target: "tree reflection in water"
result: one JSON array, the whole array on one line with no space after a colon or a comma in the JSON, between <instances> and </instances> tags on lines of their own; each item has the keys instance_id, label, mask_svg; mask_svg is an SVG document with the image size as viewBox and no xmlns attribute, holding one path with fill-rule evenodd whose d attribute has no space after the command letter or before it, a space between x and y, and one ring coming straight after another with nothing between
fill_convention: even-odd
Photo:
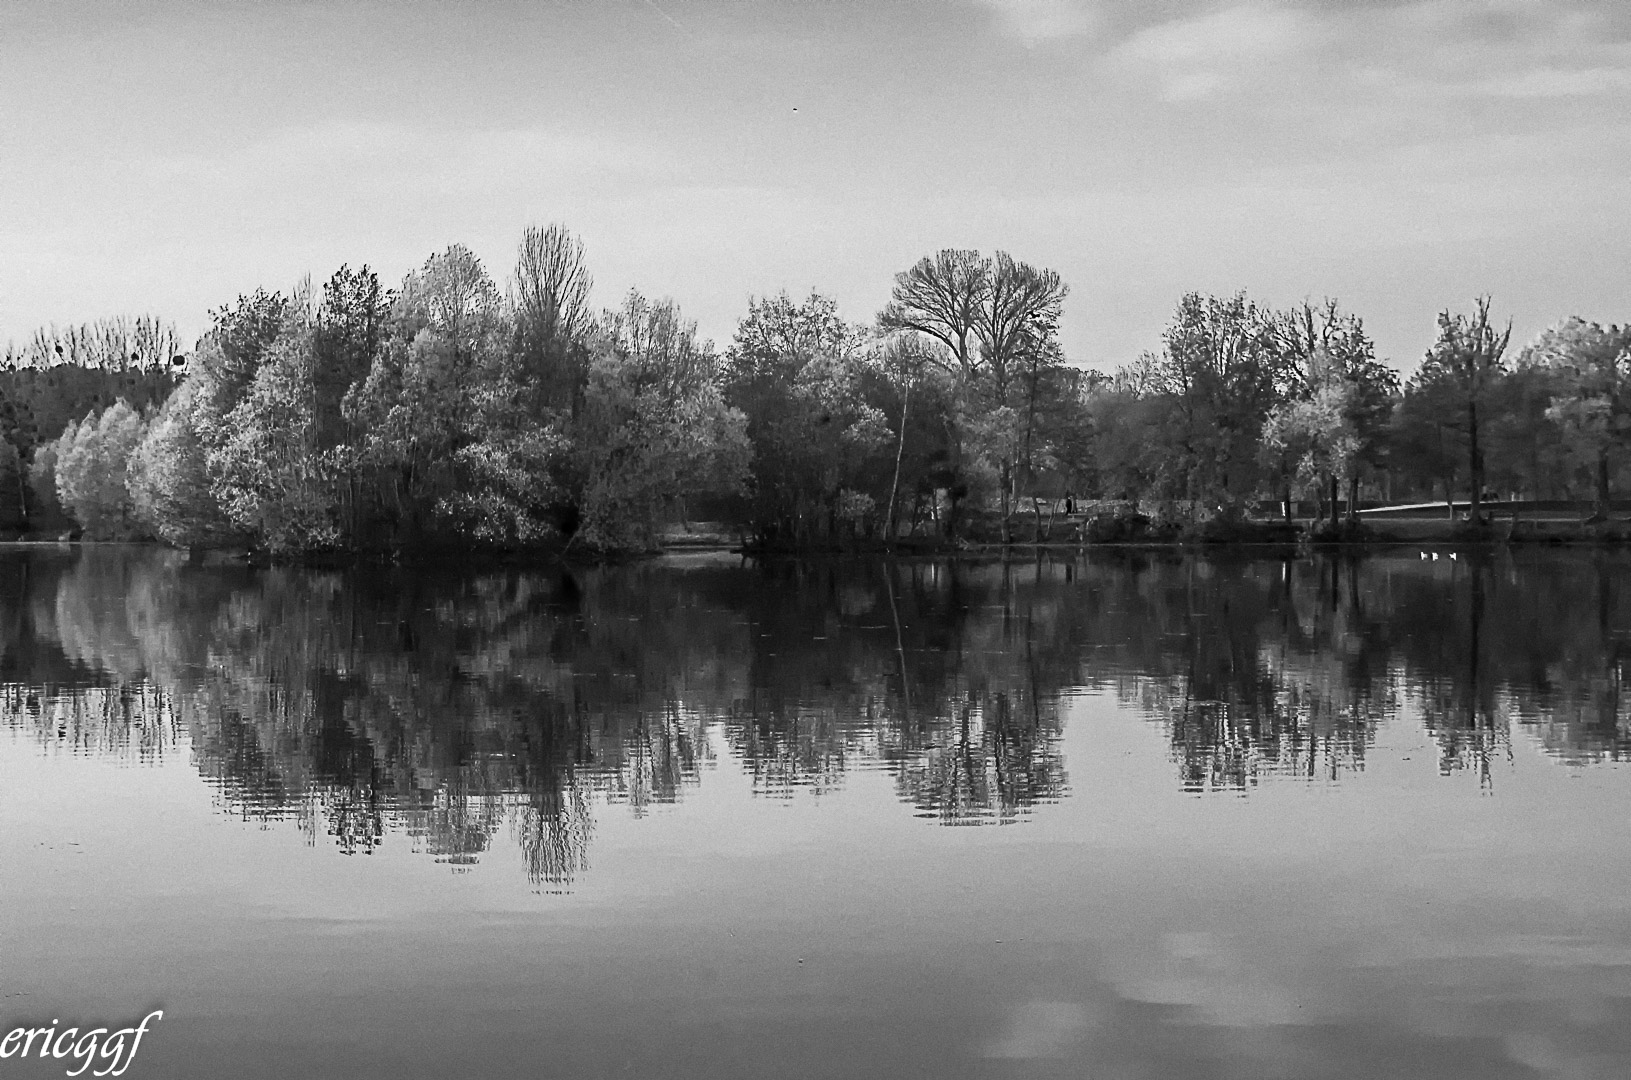
<instances>
[{"instance_id":1,"label":"tree reflection in water","mask_svg":"<svg viewBox=\"0 0 1631 1080\"><path fill-rule=\"evenodd\" d=\"M0 706L9 725L62 752L154 759L187 750L226 808L249 819L288 819L349 853L368 854L394 833L455 869L473 863L507 829L539 888L563 889L586 869L596 805L624 804L637 816L679 799L722 752L739 761L762 797L832 792L856 769L885 769L914 813L949 824L1010 823L1067 790L1060 745L1064 691L1109 690L1162 725L1184 789L1245 790L1271 774L1329 780L1360 770L1380 724L1419 717L1446 771L1473 770L1488 784L1516 725L1571 765L1622 757L1631 746L1621 653L1631 619L1619 582L1631 559L1611 552L1273 560L1140 554L1004 563L661 563L593 570L423 574L198 566L181 554L145 548L17 552L0 559Z\"/></svg>"}]
</instances>

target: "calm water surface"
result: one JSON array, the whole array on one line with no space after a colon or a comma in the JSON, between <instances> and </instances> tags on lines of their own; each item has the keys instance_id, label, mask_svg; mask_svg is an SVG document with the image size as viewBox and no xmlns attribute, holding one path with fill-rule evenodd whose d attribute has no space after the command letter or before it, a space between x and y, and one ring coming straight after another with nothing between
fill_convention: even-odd
<instances>
[{"instance_id":1,"label":"calm water surface","mask_svg":"<svg viewBox=\"0 0 1631 1080\"><path fill-rule=\"evenodd\" d=\"M1631 1074L1631 709L1631 557L1597 552L1293 561L1129 556L984 565L850 563L749 565L713 556L594 571L354 574L200 566L158 549L62 548L0 554L0 1025L132 1021L164 1008L127 1077L1436 1077L1624 1077ZM0 1077L62 1076L65 1063L11 1060Z\"/></svg>"}]
</instances>

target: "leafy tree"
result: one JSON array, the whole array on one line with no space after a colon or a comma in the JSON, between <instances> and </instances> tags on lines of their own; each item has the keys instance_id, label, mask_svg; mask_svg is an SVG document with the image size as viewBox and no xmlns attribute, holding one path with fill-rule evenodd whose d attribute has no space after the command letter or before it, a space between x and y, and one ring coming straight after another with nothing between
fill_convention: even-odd
<instances>
[{"instance_id":1,"label":"leafy tree","mask_svg":"<svg viewBox=\"0 0 1631 1080\"><path fill-rule=\"evenodd\" d=\"M1316 487L1323 502L1326 488L1334 520L1339 481L1347 480L1349 519L1356 517L1360 478L1365 471L1379 473L1386 465L1387 436L1399 390L1398 374L1375 358L1374 347L1358 316L1343 313L1336 300L1327 298L1317 310L1311 301L1271 317L1280 363L1282 401L1271 410L1264 429L1264 460L1295 474L1304 488Z\"/></svg>"},{"instance_id":2,"label":"leafy tree","mask_svg":"<svg viewBox=\"0 0 1631 1080\"><path fill-rule=\"evenodd\" d=\"M4 518L19 527L26 528L28 524L28 469L15 445L8 440L0 440L0 507L6 507Z\"/></svg>"},{"instance_id":3,"label":"leafy tree","mask_svg":"<svg viewBox=\"0 0 1631 1080\"><path fill-rule=\"evenodd\" d=\"M1162 440L1172 404L1154 387L1148 365L1141 363L1123 368L1092 389L1085 402L1095 480L1093 492L1112 499L1136 501L1170 486L1167 448Z\"/></svg>"},{"instance_id":4,"label":"leafy tree","mask_svg":"<svg viewBox=\"0 0 1631 1080\"><path fill-rule=\"evenodd\" d=\"M325 449L355 437L342 416L341 402L351 387L366 378L386 339L392 296L382 288L376 274L366 266L354 271L344 265L324 284L310 345L313 353L315 439Z\"/></svg>"},{"instance_id":5,"label":"leafy tree","mask_svg":"<svg viewBox=\"0 0 1631 1080\"><path fill-rule=\"evenodd\" d=\"M1036 377L1027 384L1015 383L1023 372L1059 362L1055 331L1067 290L1057 272L1024 264L1003 251L988 259L973 251L944 250L897 275L891 301L878 316L878 328L885 334L910 333L924 337L945 351L929 353L955 378L960 400L952 443L955 470L961 474L953 490L984 480L998 495L1004 539L1008 539L1011 513L1021 487L1035 471L1027 456L1035 435L1035 393L1042 385ZM973 455L966 463L960 459L965 435Z\"/></svg>"},{"instance_id":6,"label":"leafy tree","mask_svg":"<svg viewBox=\"0 0 1631 1080\"><path fill-rule=\"evenodd\" d=\"M386 344L393 297L381 285L376 274L365 265L357 271L343 265L324 285L310 343L314 353L313 439L334 472L337 500L336 517L352 535L359 532L365 494L356 466L362 433L345 415L345 396L365 380Z\"/></svg>"},{"instance_id":7,"label":"leafy tree","mask_svg":"<svg viewBox=\"0 0 1631 1080\"><path fill-rule=\"evenodd\" d=\"M795 302L785 291L774 296L749 299L748 313L738 324L733 340L724 357L724 375L734 388L758 381L785 382L797 377L799 370L815 356L845 356L864 345L865 335L861 329L845 322L838 313L835 301L813 291L805 301Z\"/></svg>"},{"instance_id":8,"label":"leafy tree","mask_svg":"<svg viewBox=\"0 0 1631 1080\"><path fill-rule=\"evenodd\" d=\"M246 394L225 419L226 440L207 455L214 493L231 521L272 552L308 551L333 546L340 537L331 511L335 504L331 472L317 441L317 379L312 330L286 334L268 350Z\"/></svg>"},{"instance_id":9,"label":"leafy tree","mask_svg":"<svg viewBox=\"0 0 1631 1080\"><path fill-rule=\"evenodd\" d=\"M142 419L126 402L118 401L99 416L89 415L75 428L66 429L56 446L55 476L59 499L92 539L107 540L133 539L142 533L127 485L127 468L132 453L143 437L145 425Z\"/></svg>"},{"instance_id":10,"label":"leafy tree","mask_svg":"<svg viewBox=\"0 0 1631 1080\"><path fill-rule=\"evenodd\" d=\"M1334 521L1336 512L1336 488L1340 481L1357 478L1360 439L1353 418L1357 388L1332 359L1321 356L1312 361L1306 376L1307 388L1303 396L1278 404L1269 414L1263 428L1263 444L1273 460L1289 463L1301 487L1316 490L1323 505L1327 484L1331 493L1330 509Z\"/></svg>"},{"instance_id":11,"label":"leafy tree","mask_svg":"<svg viewBox=\"0 0 1631 1080\"><path fill-rule=\"evenodd\" d=\"M863 334L840 319L833 301L814 293L800 304L784 293L751 302L722 364L726 401L743 413L752 451L750 481L753 519L762 540L776 536L807 541L830 531L840 518L837 501L842 490L853 493L846 503L852 525L863 493L874 505L883 494L866 494L881 481L882 449L890 434L883 413L867 400L869 365L861 346Z\"/></svg>"},{"instance_id":12,"label":"leafy tree","mask_svg":"<svg viewBox=\"0 0 1631 1080\"><path fill-rule=\"evenodd\" d=\"M1574 317L1546 330L1519 355L1519 368L1540 367L1552 376L1554 394L1545 415L1560 427L1564 444L1577 461L1588 467L1593 477L1597 515L1608 514L1613 470L1631 448L1631 326L1602 326Z\"/></svg>"},{"instance_id":13,"label":"leafy tree","mask_svg":"<svg viewBox=\"0 0 1631 1080\"><path fill-rule=\"evenodd\" d=\"M554 534L552 506L564 496L555 474L565 454L561 425L540 402L527 360L508 351L516 338L493 285L473 253L456 245L408 277L397 298L392 336L376 357L368 377L350 390L341 410L360 438L339 457L338 468L359 470L372 494L375 526L353 525L352 535L360 540L364 531L394 543L534 543Z\"/></svg>"},{"instance_id":14,"label":"leafy tree","mask_svg":"<svg viewBox=\"0 0 1631 1080\"><path fill-rule=\"evenodd\" d=\"M420 270L406 276L397 298L398 334L410 341L421 329L433 329L449 351L453 372L462 377L481 355L496 346L492 336L502 331L502 305L498 291L479 258L464 245L455 244L442 253L431 256Z\"/></svg>"},{"instance_id":15,"label":"leafy tree","mask_svg":"<svg viewBox=\"0 0 1631 1080\"><path fill-rule=\"evenodd\" d=\"M127 480L134 515L144 530L175 546L200 546L221 542L236 534L216 496L209 471L208 456L195 416L199 391L197 382L187 381L165 402L129 458Z\"/></svg>"},{"instance_id":16,"label":"leafy tree","mask_svg":"<svg viewBox=\"0 0 1631 1080\"><path fill-rule=\"evenodd\" d=\"M1500 384L1506 373L1504 355L1510 336L1510 325L1502 332L1489 321L1489 297L1479 297L1470 316L1443 311L1439 317L1439 335L1412 381L1413 392L1424 397L1445 425L1463 437L1470 485L1470 519L1481 521L1481 505L1485 483L1485 445L1482 440Z\"/></svg>"},{"instance_id":17,"label":"leafy tree","mask_svg":"<svg viewBox=\"0 0 1631 1080\"><path fill-rule=\"evenodd\" d=\"M1583 465L1595 465L1595 460L1583 459L1554 414L1549 415L1555 398L1562 393L1560 372L1548 366L1530 362L1522 354L1496 387L1484 436L1490 484L1498 489L1526 493L1539 498L1571 498Z\"/></svg>"},{"instance_id":18,"label":"leafy tree","mask_svg":"<svg viewBox=\"0 0 1631 1080\"><path fill-rule=\"evenodd\" d=\"M655 546L657 529L668 511L689 495L741 490L750 454L744 414L726 404L720 384L719 366L710 343L697 341L695 323L684 319L672 301L652 302L632 290L621 308L605 315L591 365L584 409L575 433L582 479L581 522L574 539L596 549L637 549Z\"/></svg>"},{"instance_id":19,"label":"leafy tree","mask_svg":"<svg viewBox=\"0 0 1631 1080\"><path fill-rule=\"evenodd\" d=\"M1123 392L1154 400L1155 406L1132 413L1149 426L1140 435L1151 444L1138 469L1153 496L1184 501L1189 515L1236 514L1261 485L1259 446L1264 422L1295 374L1289 357L1279 346L1272 315L1240 293L1226 299L1191 293L1182 298L1164 336L1162 352L1145 354L1121 380Z\"/></svg>"},{"instance_id":20,"label":"leafy tree","mask_svg":"<svg viewBox=\"0 0 1631 1080\"><path fill-rule=\"evenodd\" d=\"M0 503L15 499L16 512L14 518L21 527L27 528L30 516L28 480L25 457L35 444L36 434L31 417L17 407L10 394L0 387L0 457Z\"/></svg>"},{"instance_id":21,"label":"leafy tree","mask_svg":"<svg viewBox=\"0 0 1631 1080\"><path fill-rule=\"evenodd\" d=\"M239 297L235 304L211 312L212 326L196 351L192 362L193 374L205 386L203 406L216 416L225 416L247 390L266 352L300 314L292 300L278 292L269 293L259 288L252 295Z\"/></svg>"},{"instance_id":22,"label":"leafy tree","mask_svg":"<svg viewBox=\"0 0 1631 1080\"><path fill-rule=\"evenodd\" d=\"M43 368L27 367L0 371L0 433L15 445L25 460L30 460L37 446L54 440L70 422L76 425L88 410L99 413L121 397L140 412L159 405L175 386L180 372L167 367L135 368L91 368L62 363ZM46 501L55 504L54 494Z\"/></svg>"},{"instance_id":23,"label":"leafy tree","mask_svg":"<svg viewBox=\"0 0 1631 1080\"><path fill-rule=\"evenodd\" d=\"M473 389L465 367L449 341L433 329L424 328L408 342L395 337L377 358L368 378L348 394L344 411L349 422L364 435L355 449L354 465L367 479L377 511L377 540L412 543L436 538L443 528L442 511L459 488L454 464L457 451L475 440L470 431L473 412Z\"/></svg>"},{"instance_id":24,"label":"leafy tree","mask_svg":"<svg viewBox=\"0 0 1631 1080\"><path fill-rule=\"evenodd\" d=\"M1391 419L1387 438L1392 451L1391 476L1423 495L1439 494L1449 503L1453 498L1466 458L1458 433L1446 421L1453 403L1447 401L1442 386L1421 384L1414 376L1407 384Z\"/></svg>"},{"instance_id":25,"label":"leafy tree","mask_svg":"<svg viewBox=\"0 0 1631 1080\"><path fill-rule=\"evenodd\" d=\"M559 537L556 509L567 495L557 479L561 463L570 457L570 445L564 426L535 416L518 403L524 397L506 374L480 384L472 397L474 439L455 450L452 463L461 483L437 505L440 513L457 531L478 542L507 546L532 545Z\"/></svg>"},{"instance_id":26,"label":"leafy tree","mask_svg":"<svg viewBox=\"0 0 1631 1080\"><path fill-rule=\"evenodd\" d=\"M37 514L44 517L50 517L59 514L66 516L68 512L61 502L56 483L56 468L61 436L59 439L41 443L36 449L27 467L27 473L33 505ZM77 431L77 425L70 425L69 430Z\"/></svg>"},{"instance_id":27,"label":"leafy tree","mask_svg":"<svg viewBox=\"0 0 1631 1080\"><path fill-rule=\"evenodd\" d=\"M983 364L980 371L985 387L973 388L972 400L985 404L988 410L973 430L997 473L1003 541L1011 540L1010 518L1023 486L1028 486L1037 468L1039 392L1057 382L1043 374L1063 367L1063 358L1057 343L1057 326L1066 289L1057 272L1020 263L1000 251L990 265L987 301L980 310L978 326Z\"/></svg>"}]
</instances>

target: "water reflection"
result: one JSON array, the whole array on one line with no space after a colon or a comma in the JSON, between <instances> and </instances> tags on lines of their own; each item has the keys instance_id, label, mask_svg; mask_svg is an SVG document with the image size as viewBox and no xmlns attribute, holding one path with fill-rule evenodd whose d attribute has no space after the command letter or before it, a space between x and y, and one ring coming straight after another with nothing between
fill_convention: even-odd
<instances>
[{"instance_id":1,"label":"water reflection","mask_svg":"<svg viewBox=\"0 0 1631 1080\"><path fill-rule=\"evenodd\" d=\"M60 751L148 760L188 752L227 809L250 819L288 820L348 853L367 854L396 833L453 868L469 865L507 832L540 888L564 888L587 868L596 805L620 804L636 815L678 799L725 753L739 761L762 797L832 792L856 769L885 769L911 812L948 824L1009 823L1067 791L1059 717L1066 690L1103 690L1136 705L1167 733L1178 784L1191 791L1246 790L1271 775L1334 780L1361 770L1380 723L1419 716L1446 772L1472 769L1489 784L1517 726L1570 765L1622 757L1631 746L1621 653L1631 618L1620 582L1631 560L1612 552L1283 561L1138 555L950 566L922 563L655 564L581 571L415 574L201 566L171 551L95 548L13 552L0 559L0 702L7 724Z\"/></svg>"}]
</instances>

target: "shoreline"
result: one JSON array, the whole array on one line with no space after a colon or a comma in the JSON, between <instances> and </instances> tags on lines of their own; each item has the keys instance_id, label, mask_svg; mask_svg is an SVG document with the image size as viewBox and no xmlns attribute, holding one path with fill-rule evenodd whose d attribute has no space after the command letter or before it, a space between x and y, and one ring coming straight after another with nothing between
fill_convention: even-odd
<instances>
[{"instance_id":1,"label":"shoreline","mask_svg":"<svg viewBox=\"0 0 1631 1080\"><path fill-rule=\"evenodd\" d=\"M997 559L1034 554L1083 554L1090 551L1284 554L1333 553L1368 554L1408 548L1430 551L1560 547L1605 548L1631 545L1631 522L1538 521L1502 522L1470 529L1465 522L1415 520L1362 523L1357 532L1323 536L1309 531L1308 523L1246 522L1210 533L1204 528L1166 535L1093 540L1082 537L1011 540L909 538L892 546L878 541L806 545L760 545L722 536L690 535L647 551L604 553L571 550L570 545L518 550L436 548L275 554L242 547L176 548L155 540L85 540L26 534L0 537L0 549L67 549L77 547L157 547L176 552L196 565L291 566L318 569L446 567L455 563L473 568L504 567L530 568L604 566L691 555L778 559L879 558Z\"/></svg>"}]
</instances>

